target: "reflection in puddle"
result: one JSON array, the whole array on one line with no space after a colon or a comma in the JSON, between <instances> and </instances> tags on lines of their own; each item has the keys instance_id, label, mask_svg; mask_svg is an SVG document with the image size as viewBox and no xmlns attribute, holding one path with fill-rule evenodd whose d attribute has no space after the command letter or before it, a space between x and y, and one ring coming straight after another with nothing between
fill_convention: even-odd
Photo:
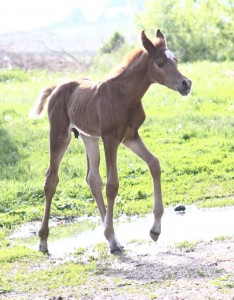
<instances>
[{"instance_id":1,"label":"reflection in puddle","mask_svg":"<svg viewBox=\"0 0 234 300\"><path fill-rule=\"evenodd\" d=\"M176 214L172 208L166 208L162 220L162 232L156 244L152 243L151 245L159 249L181 241L190 240L209 240L218 236L234 236L234 207L207 209L198 209L193 206L186 206L186 213L182 215ZM103 235L103 226L99 225L94 229L88 229L81 233L74 232L69 236L53 241L53 239L49 237L49 248L50 252L53 256L60 257L66 254L73 253L80 247L85 248L100 242L106 242L106 241ZM125 245L134 240L140 240L151 241L149 235L149 231L153 223L153 215L151 214L144 217L120 218L115 226L116 235L123 245ZM29 246L37 250L39 240L37 239ZM35 225L39 228L38 224ZM35 230L35 228L30 230Z\"/></svg>"}]
</instances>

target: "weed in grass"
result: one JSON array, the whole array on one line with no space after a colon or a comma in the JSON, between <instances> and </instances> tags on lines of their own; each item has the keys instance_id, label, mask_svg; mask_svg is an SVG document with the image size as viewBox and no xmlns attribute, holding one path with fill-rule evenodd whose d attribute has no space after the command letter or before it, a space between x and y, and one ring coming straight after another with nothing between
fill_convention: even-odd
<instances>
[{"instance_id":1,"label":"weed in grass","mask_svg":"<svg viewBox=\"0 0 234 300\"><path fill-rule=\"evenodd\" d=\"M81 247L77 249L75 253L76 256L80 256L84 254L86 250L87 249Z\"/></svg>"},{"instance_id":2,"label":"weed in grass","mask_svg":"<svg viewBox=\"0 0 234 300\"><path fill-rule=\"evenodd\" d=\"M4 231L0 231L0 241L4 240L6 236L6 233Z\"/></svg>"},{"instance_id":3,"label":"weed in grass","mask_svg":"<svg viewBox=\"0 0 234 300\"><path fill-rule=\"evenodd\" d=\"M234 280L233 275L230 274L230 275L223 276L216 279L211 282L216 288L225 290L226 289L230 289L234 288Z\"/></svg>"},{"instance_id":4,"label":"weed in grass","mask_svg":"<svg viewBox=\"0 0 234 300\"><path fill-rule=\"evenodd\" d=\"M93 246L89 255L89 259L92 261L96 261L100 259L103 260L105 260L109 255L109 250L107 244L103 242L99 242L101 243L98 243L94 246Z\"/></svg>"},{"instance_id":5,"label":"weed in grass","mask_svg":"<svg viewBox=\"0 0 234 300\"><path fill-rule=\"evenodd\" d=\"M187 252L194 251L194 249L198 243L199 242L186 241L188 240L180 242L174 244L174 248L180 249L181 250L185 250Z\"/></svg>"},{"instance_id":6,"label":"weed in grass","mask_svg":"<svg viewBox=\"0 0 234 300\"><path fill-rule=\"evenodd\" d=\"M215 239L213 240L221 242L223 241L230 240L233 238L230 236L217 236L213 238Z\"/></svg>"},{"instance_id":7,"label":"weed in grass","mask_svg":"<svg viewBox=\"0 0 234 300\"><path fill-rule=\"evenodd\" d=\"M0 277L0 296L1 294L5 294L9 292L10 292L10 291L12 287L7 281Z\"/></svg>"},{"instance_id":8,"label":"weed in grass","mask_svg":"<svg viewBox=\"0 0 234 300\"><path fill-rule=\"evenodd\" d=\"M143 245L150 245L152 242L150 240L142 239L133 239L129 241L128 240L128 244L132 244Z\"/></svg>"},{"instance_id":9,"label":"weed in grass","mask_svg":"<svg viewBox=\"0 0 234 300\"><path fill-rule=\"evenodd\" d=\"M207 276L205 272L202 270L198 270L196 271L199 276L202 277L206 277Z\"/></svg>"}]
</instances>

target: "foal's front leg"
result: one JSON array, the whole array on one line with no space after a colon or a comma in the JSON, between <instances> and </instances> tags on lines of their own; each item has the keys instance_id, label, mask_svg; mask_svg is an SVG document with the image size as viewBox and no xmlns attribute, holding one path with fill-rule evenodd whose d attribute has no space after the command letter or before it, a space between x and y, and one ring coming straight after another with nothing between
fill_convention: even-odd
<instances>
[{"instance_id":1,"label":"foal's front leg","mask_svg":"<svg viewBox=\"0 0 234 300\"><path fill-rule=\"evenodd\" d=\"M90 187L90 189L95 199L102 219L103 223L105 222L106 210L103 198L102 191L102 179L99 172L100 158L99 144L99 140L100 139L87 136L81 134L82 139L85 145L87 156L87 173L86 180Z\"/></svg>"},{"instance_id":2,"label":"foal's front leg","mask_svg":"<svg viewBox=\"0 0 234 300\"><path fill-rule=\"evenodd\" d=\"M116 238L114 230L113 221L113 216L114 204L116 196L118 192L119 185L116 162L117 158L117 150L120 143L119 142L116 137L110 135L103 137L103 140L105 153L107 172L106 194L107 198L107 210L104 225L105 227L104 234L109 243L110 248L110 252L117 255L122 253L123 248Z\"/></svg>"},{"instance_id":3,"label":"foal's front leg","mask_svg":"<svg viewBox=\"0 0 234 300\"><path fill-rule=\"evenodd\" d=\"M161 218L163 214L163 207L161 191L161 181L160 183L161 171L159 161L146 147L138 133L133 137L135 138L126 138L123 142L123 143L126 147L130 149L138 156L147 163L148 166L150 170L152 176L154 187L154 207L153 211L154 215L154 223L150 231L150 237L156 242L161 232Z\"/></svg>"}]
</instances>

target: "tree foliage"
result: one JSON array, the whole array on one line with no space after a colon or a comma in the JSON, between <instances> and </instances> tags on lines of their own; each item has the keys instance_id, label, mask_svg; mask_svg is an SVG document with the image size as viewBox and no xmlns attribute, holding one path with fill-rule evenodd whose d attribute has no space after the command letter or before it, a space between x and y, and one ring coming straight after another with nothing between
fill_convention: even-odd
<instances>
[{"instance_id":1,"label":"tree foliage","mask_svg":"<svg viewBox=\"0 0 234 300\"><path fill-rule=\"evenodd\" d=\"M204 60L203 59L220 61L225 60L234 60L234 4L233 0L185 0L181 1L177 0L152 0L145 2L144 12L136 16L136 20L137 26L141 29L150 29L155 35L155 29L160 28L166 34L169 47L184 61Z\"/></svg>"},{"instance_id":2,"label":"tree foliage","mask_svg":"<svg viewBox=\"0 0 234 300\"><path fill-rule=\"evenodd\" d=\"M125 37L120 33L116 31L110 38L102 47L101 49L100 49L102 53L110 53L120 48L125 42Z\"/></svg>"}]
</instances>

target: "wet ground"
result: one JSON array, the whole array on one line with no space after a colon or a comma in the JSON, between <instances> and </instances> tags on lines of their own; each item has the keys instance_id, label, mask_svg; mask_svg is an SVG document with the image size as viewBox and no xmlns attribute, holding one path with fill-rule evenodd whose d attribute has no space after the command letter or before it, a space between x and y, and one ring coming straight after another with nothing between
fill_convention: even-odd
<instances>
[{"instance_id":1,"label":"wet ground","mask_svg":"<svg viewBox=\"0 0 234 300\"><path fill-rule=\"evenodd\" d=\"M224 236L229 236L234 237L234 207L207 209L199 209L194 206L187 206L185 213L176 213L173 208L167 208L162 219L162 233L156 244L157 252L169 246L186 240L191 241L203 240L208 241L215 237ZM100 242L106 242L103 233L103 227L100 223L100 218L97 217L93 218L80 218L71 223L67 222L70 220L52 220L50 225L52 228L49 240L49 251L52 256L60 257L74 253L77 249L81 247L85 248ZM133 241L150 241L149 230L153 222L153 215L151 214L144 217L122 217L115 221L115 225L116 235L123 245L126 245ZM28 245L34 249L38 249L38 241L37 234L40 224L39 222L22 225L16 232L12 234L11 238L18 239L24 244Z\"/></svg>"},{"instance_id":2,"label":"wet ground","mask_svg":"<svg viewBox=\"0 0 234 300\"><path fill-rule=\"evenodd\" d=\"M89 265L91 261L96 260L97 271L89 274L89 279L82 286L76 285L54 290L45 290L42 297L41 293L32 295L30 291L20 292L16 289L2 298L7 300L16 299L72 300L74 299L93 300L105 299L112 300L147 300L151 299L172 300L205 300L209 299L216 300L234 300L234 207L209 209L198 209L193 206L187 206L184 214L175 213L174 208L166 208L162 221L162 233L157 243L152 242L149 236L149 230L154 219L151 214L144 217L135 217L131 218L123 217L116 220L116 233L126 250L123 255L117 257L109 254L107 247L103 250L103 244L100 251L95 245L100 242L106 242L103 236L103 228L98 217L92 218L66 219L53 219L50 223L51 228L49 242L50 255L48 260L36 264L36 268L51 270L57 266L69 262ZM38 250L38 238L37 233L40 226L40 222L24 224L10 237L18 243L22 244ZM80 248L82 254L72 255ZM62 272L55 276L65 276Z\"/></svg>"}]
</instances>

